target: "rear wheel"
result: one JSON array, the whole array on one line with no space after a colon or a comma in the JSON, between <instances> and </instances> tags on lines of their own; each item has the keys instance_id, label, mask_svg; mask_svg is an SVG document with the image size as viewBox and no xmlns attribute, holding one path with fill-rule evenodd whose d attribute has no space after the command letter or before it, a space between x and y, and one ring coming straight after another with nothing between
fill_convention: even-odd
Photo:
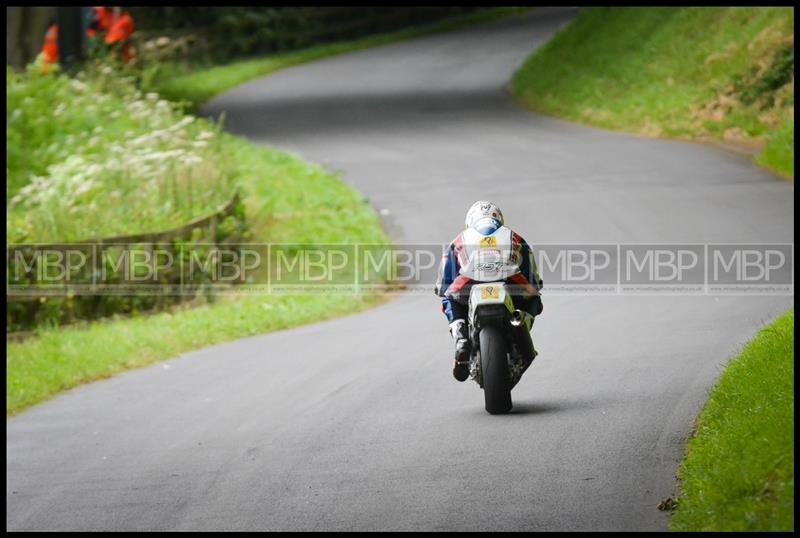
<instances>
[{"instance_id":1,"label":"rear wheel","mask_svg":"<svg viewBox=\"0 0 800 538\"><path fill-rule=\"evenodd\" d=\"M512 408L511 391L507 359L508 345L501 330L496 327L488 326L481 329L480 336L481 365L483 378L483 387L485 398L485 408L491 414L501 414L509 412Z\"/></svg>"}]
</instances>

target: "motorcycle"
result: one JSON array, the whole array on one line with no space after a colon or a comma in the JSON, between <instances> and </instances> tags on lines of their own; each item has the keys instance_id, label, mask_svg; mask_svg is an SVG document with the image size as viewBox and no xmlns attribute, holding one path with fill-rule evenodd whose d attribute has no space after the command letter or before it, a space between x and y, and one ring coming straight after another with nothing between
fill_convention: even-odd
<instances>
[{"instance_id":1,"label":"motorcycle","mask_svg":"<svg viewBox=\"0 0 800 538\"><path fill-rule=\"evenodd\" d=\"M472 350L469 365L470 376L484 390L485 408L491 414L499 414L508 413L512 408L511 391L538 354L534 348L530 333L532 319L525 313L515 308L508 287L504 281L477 283L470 289L468 324Z\"/></svg>"}]
</instances>

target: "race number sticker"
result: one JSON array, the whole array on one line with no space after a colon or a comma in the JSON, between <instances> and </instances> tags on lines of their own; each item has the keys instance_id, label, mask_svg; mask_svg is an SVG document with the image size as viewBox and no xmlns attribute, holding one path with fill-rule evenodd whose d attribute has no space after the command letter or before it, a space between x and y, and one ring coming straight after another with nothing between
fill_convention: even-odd
<instances>
[{"instance_id":1,"label":"race number sticker","mask_svg":"<svg viewBox=\"0 0 800 538\"><path fill-rule=\"evenodd\" d=\"M498 299L499 297L499 288L492 286L488 286L481 289L481 298L484 299L493 299L491 298Z\"/></svg>"},{"instance_id":2,"label":"race number sticker","mask_svg":"<svg viewBox=\"0 0 800 538\"><path fill-rule=\"evenodd\" d=\"M480 247L483 248L489 248L496 247L497 241L496 242L496 237L492 236L485 236L487 237L482 237L479 242Z\"/></svg>"}]
</instances>

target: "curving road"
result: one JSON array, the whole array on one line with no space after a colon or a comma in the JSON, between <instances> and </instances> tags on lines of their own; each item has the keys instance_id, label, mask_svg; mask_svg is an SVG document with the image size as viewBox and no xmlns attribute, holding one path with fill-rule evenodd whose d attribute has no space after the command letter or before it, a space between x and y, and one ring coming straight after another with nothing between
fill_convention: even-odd
<instances>
[{"instance_id":1,"label":"curving road","mask_svg":"<svg viewBox=\"0 0 800 538\"><path fill-rule=\"evenodd\" d=\"M506 416L486 415L478 387L451 379L451 341L434 296L407 295L360 314L211 347L70 391L7 421L7 529L12 530L196 530L664 530L667 516L655 509L658 500L676 493L675 470L693 419L725 361L760 325L790 306L794 297L545 297L546 310L533 332L541 355L514 391L515 412ZM501 88L518 64L572 16L572 11L555 9L446 34L416 39L292 68L243 85L211 101L207 113L226 112L228 129L345 171L345 177L388 214L394 236L401 241L445 242L459 230L465 209L476 199L491 198L502 206L508 223L534 242L793 242L793 186L755 167L744 157L694 143L652 140L578 126L523 111L511 103Z\"/></svg>"}]
</instances>

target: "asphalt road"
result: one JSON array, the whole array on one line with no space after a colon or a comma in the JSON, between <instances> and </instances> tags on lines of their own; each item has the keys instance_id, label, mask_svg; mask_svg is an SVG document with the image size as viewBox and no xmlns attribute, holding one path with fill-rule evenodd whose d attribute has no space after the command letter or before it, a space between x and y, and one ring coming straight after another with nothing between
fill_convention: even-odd
<instances>
[{"instance_id":1,"label":"asphalt road","mask_svg":"<svg viewBox=\"0 0 800 538\"><path fill-rule=\"evenodd\" d=\"M693 419L726 359L763 324L791 305L794 297L630 296L550 296L533 334L541 355L514 390L514 413L490 417L475 383L458 384L451 377L451 341L434 295L409 294L360 314L215 346L72 390L7 421L7 528L13 530L197 530L660 530L668 523L655 504L676 492L675 470ZM229 130L291 150L338 170L384 213L398 241L445 242L459 231L464 212L475 199L490 198L502 207L508 224L534 243L582 242L793 242L793 186L752 165L745 157L701 144L647 139L583 127L523 111L510 102L501 88L518 64L572 15L568 10L542 10L527 17L399 43L292 68L243 85L211 101L207 113L226 112Z\"/></svg>"}]
</instances>

